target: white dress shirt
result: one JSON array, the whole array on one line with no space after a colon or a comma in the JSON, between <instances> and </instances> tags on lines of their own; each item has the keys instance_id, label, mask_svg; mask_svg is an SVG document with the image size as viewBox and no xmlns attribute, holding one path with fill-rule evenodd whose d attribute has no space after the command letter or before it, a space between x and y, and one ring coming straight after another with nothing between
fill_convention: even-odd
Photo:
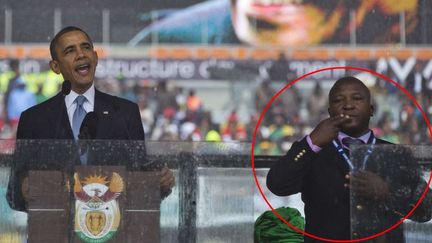
<instances>
[{"instance_id":1,"label":"white dress shirt","mask_svg":"<svg viewBox=\"0 0 432 243\"><path fill-rule=\"evenodd\" d=\"M77 93L72 90L71 91L66 97L65 95L65 103L70 124L72 127L72 123L73 115L76 109L77 104L76 106L75 100L80 94ZM88 113L94 111L95 88L93 83L92 86L83 94L82 94L86 99L87 100L83 103L83 107L87 114Z\"/></svg>"}]
</instances>

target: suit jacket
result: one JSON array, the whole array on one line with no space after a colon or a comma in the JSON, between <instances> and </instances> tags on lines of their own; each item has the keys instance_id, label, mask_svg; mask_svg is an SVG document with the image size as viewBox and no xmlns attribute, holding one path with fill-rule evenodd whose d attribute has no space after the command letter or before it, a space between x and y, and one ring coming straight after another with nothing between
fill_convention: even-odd
<instances>
[{"instance_id":1,"label":"suit jacket","mask_svg":"<svg viewBox=\"0 0 432 243\"><path fill-rule=\"evenodd\" d=\"M353 230L354 239L373 235L382 231L379 226L365 229L358 225L351 225L351 217L372 224L368 219L372 218L372 214L385 221L378 221L374 224L383 225L389 227L393 225L408 212L409 206L408 198L419 199L412 196L412 192L418 188L411 184L419 182L419 175L414 171L412 178L418 178L410 183L409 189L402 195L395 196L394 191L390 191L394 200L385 204L384 210L374 210L376 205L353 205L350 201L350 190L343 185L350 182L344 177L349 173L349 168L346 162L331 143L323 147L321 151L315 154L311 149L305 139L295 142L285 156L271 168L267 176L267 186L275 195L286 196L301 192L302 199L305 204L306 232L318 236L330 239L351 239L351 228L362 231L357 233ZM390 242L403 242L402 227L398 227L386 235ZM385 178L388 164L379 168L366 168ZM398 165L407 161L412 161L412 157L396 156L400 158L387 158ZM380 153L372 153L368 161L379 161L383 158L376 158ZM315 239L305 236L305 242L317 242ZM383 140L377 139L377 144L390 144ZM399 187L391 182L390 187ZM363 212L355 212L360 208ZM356 199L360 203L362 199ZM365 216L360 219L360 215ZM402 213L402 216L396 213Z\"/></svg>"},{"instance_id":2,"label":"suit jacket","mask_svg":"<svg viewBox=\"0 0 432 243\"><path fill-rule=\"evenodd\" d=\"M7 195L10 206L15 209L24 211L26 207L24 200L21 193L21 184L23 179L27 174L29 169L36 169L63 170L67 169L67 165L72 165L77 164L78 158L76 151L77 145L74 140L73 134L66 109L63 95L60 93L55 96L42 103L32 107L22 113L19 121L17 133L17 143L14 162L12 166ZM109 95L95 90L94 112L97 114L98 119L95 139L105 140L110 139L114 140L144 140L144 132L139 111L137 104L124 99ZM95 165L117 163L120 161L124 161L129 152L127 146L123 148L110 153L107 151L97 151L90 154ZM57 139L70 140L51 145L52 141L46 139ZM145 157L145 146L141 154ZM121 141L118 141L116 147L121 146ZM29 140L39 140L33 144Z\"/></svg>"}]
</instances>

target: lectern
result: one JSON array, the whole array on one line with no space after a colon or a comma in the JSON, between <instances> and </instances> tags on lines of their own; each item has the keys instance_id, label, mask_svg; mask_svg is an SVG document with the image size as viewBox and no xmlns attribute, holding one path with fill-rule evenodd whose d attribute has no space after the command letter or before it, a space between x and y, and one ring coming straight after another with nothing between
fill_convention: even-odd
<instances>
[{"instance_id":1,"label":"lectern","mask_svg":"<svg viewBox=\"0 0 432 243\"><path fill-rule=\"evenodd\" d=\"M129 243L144 242L152 243L160 242L160 203L159 172L128 171L122 166L75 166L72 172L66 173L61 171L39 170L29 170L29 196L30 200L28 206L28 242L32 243L86 242L114 242Z\"/></svg>"}]
</instances>

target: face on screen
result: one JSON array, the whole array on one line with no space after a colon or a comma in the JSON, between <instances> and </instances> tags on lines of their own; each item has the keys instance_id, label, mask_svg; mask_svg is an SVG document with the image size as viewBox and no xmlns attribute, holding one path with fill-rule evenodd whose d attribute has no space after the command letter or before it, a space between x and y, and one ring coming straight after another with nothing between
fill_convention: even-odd
<instances>
[{"instance_id":1,"label":"face on screen","mask_svg":"<svg viewBox=\"0 0 432 243\"><path fill-rule=\"evenodd\" d=\"M238 0L234 2L233 11L233 24L237 35L239 39L247 43L260 45L261 44L298 45L300 44L305 45L319 43L325 38L332 35L338 26L343 12L341 1L327 1L326 5L322 6L321 0L315 1L309 1L287 0L283 1L275 0ZM333 11L327 12L327 7L331 7Z\"/></svg>"},{"instance_id":2,"label":"face on screen","mask_svg":"<svg viewBox=\"0 0 432 243\"><path fill-rule=\"evenodd\" d=\"M310 45L342 40L346 41L349 37L350 29L354 27L349 25L350 11L354 9L355 15L351 16L354 20L354 24L357 31L361 28L367 29L372 28L376 29L376 25L371 26L366 20L383 18L390 27L393 20L387 17L394 15L398 15L401 11L411 12L415 12L417 7L417 0L409 0L396 3L390 0L362 1L324 0L232 0L232 16L233 24L237 37L242 41L253 45L272 44L288 46Z\"/></svg>"}]
</instances>

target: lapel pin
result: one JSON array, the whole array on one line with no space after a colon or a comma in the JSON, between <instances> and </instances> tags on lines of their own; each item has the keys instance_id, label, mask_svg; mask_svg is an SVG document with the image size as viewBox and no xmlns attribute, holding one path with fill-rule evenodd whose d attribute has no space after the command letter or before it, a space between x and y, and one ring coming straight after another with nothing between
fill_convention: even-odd
<instances>
[{"instance_id":1,"label":"lapel pin","mask_svg":"<svg viewBox=\"0 0 432 243\"><path fill-rule=\"evenodd\" d=\"M103 111L104 116L105 115L108 115L108 111Z\"/></svg>"}]
</instances>

